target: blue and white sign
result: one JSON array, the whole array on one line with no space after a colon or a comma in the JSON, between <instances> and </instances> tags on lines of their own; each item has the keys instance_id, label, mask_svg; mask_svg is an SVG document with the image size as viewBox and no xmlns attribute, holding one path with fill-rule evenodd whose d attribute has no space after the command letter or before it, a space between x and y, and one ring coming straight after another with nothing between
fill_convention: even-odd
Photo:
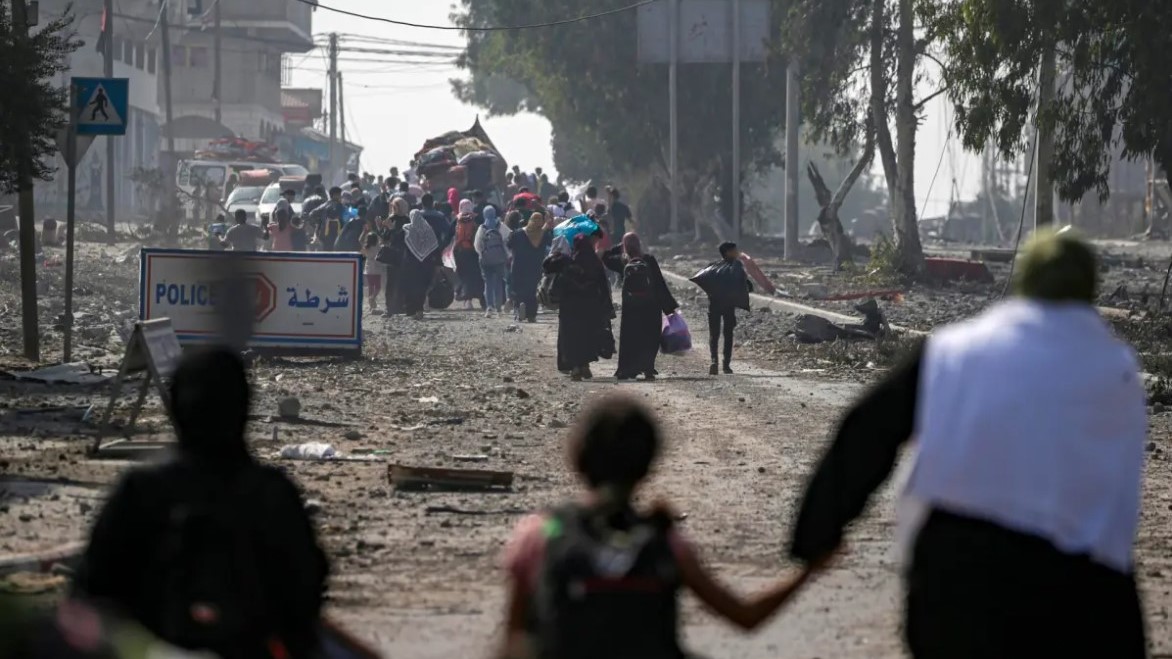
<instances>
[{"instance_id":1,"label":"blue and white sign","mask_svg":"<svg viewBox=\"0 0 1172 659\"><path fill-rule=\"evenodd\" d=\"M76 131L79 136L109 135L124 135L126 131L126 123L128 112L129 80L125 78L86 78L76 77L71 79L75 90Z\"/></svg>"},{"instance_id":2,"label":"blue and white sign","mask_svg":"<svg viewBox=\"0 0 1172 659\"><path fill-rule=\"evenodd\" d=\"M201 250L162 249L146 248L140 252L140 319L170 318L181 345L204 343L218 339L219 329L216 305L225 270L223 258L239 259L235 268L243 272L244 285L252 287L254 323L248 346L258 350L275 350L287 353L357 352L361 350L363 287L363 263L361 254L326 252L262 252L239 254Z\"/></svg>"}]
</instances>

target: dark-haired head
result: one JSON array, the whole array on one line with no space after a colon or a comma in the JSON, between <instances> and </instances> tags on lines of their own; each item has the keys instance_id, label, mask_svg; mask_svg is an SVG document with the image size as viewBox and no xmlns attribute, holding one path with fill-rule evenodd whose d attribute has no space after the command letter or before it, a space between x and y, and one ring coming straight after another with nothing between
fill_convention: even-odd
<instances>
[{"instance_id":1,"label":"dark-haired head","mask_svg":"<svg viewBox=\"0 0 1172 659\"><path fill-rule=\"evenodd\" d=\"M409 192L410 188L410 184L406 181L402 181L399 185L399 191L404 193Z\"/></svg>"},{"instance_id":2,"label":"dark-haired head","mask_svg":"<svg viewBox=\"0 0 1172 659\"><path fill-rule=\"evenodd\" d=\"M585 193L587 197L592 199L597 197L598 191L595 186L591 186L586 189Z\"/></svg>"},{"instance_id":3,"label":"dark-haired head","mask_svg":"<svg viewBox=\"0 0 1172 659\"><path fill-rule=\"evenodd\" d=\"M219 463L234 463L249 459L244 434L249 408L251 393L243 361L239 355L226 347L210 347L190 350L184 354L172 377L170 388L171 407L181 452L185 455Z\"/></svg>"},{"instance_id":4,"label":"dark-haired head","mask_svg":"<svg viewBox=\"0 0 1172 659\"><path fill-rule=\"evenodd\" d=\"M605 398L597 402L581 416L569 443L568 454L570 464L592 490L611 489L628 498L638 484L648 476L659 453L662 441L658 423L646 408L629 398L616 396Z\"/></svg>"},{"instance_id":5,"label":"dark-haired head","mask_svg":"<svg viewBox=\"0 0 1172 659\"><path fill-rule=\"evenodd\" d=\"M558 193L557 198L559 202L564 203L569 202L570 196L568 191L563 190Z\"/></svg>"},{"instance_id":6,"label":"dark-haired head","mask_svg":"<svg viewBox=\"0 0 1172 659\"><path fill-rule=\"evenodd\" d=\"M727 241L719 244L719 252L722 259L735 259L738 254L738 247L736 243Z\"/></svg>"},{"instance_id":7,"label":"dark-haired head","mask_svg":"<svg viewBox=\"0 0 1172 659\"><path fill-rule=\"evenodd\" d=\"M421 206L425 209L433 209L435 201L434 196L430 193L426 193L421 197L420 202Z\"/></svg>"}]
</instances>

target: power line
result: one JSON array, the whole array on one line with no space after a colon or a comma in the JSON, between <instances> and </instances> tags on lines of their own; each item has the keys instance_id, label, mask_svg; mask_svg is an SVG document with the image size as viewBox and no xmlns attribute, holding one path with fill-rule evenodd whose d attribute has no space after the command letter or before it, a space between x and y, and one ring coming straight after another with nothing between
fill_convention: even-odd
<instances>
[{"instance_id":1,"label":"power line","mask_svg":"<svg viewBox=\"0 0 1172 659\"><path fill-rule=\"evenodd\" d=\"M512 26L486 26L482 27L464 26L450 26L423 24L415 23L368 15L319 4L316 0L295 0L299 2L323 10L372 21L407 27L438 30L476 32L508 31L552 27L586 21L629 11L660 0L645 0L620 8L574 18L542 23Z\"/></svg>"},{"instance_id":2,"label":"power line","mask_svg":"<svg viewBox=\"0 0 1172 659\"><path fill-rule=\"evenodd\" d=\"M338 33L338 36L341 41L356 41L362 43L370 43L382 45L424 47L462 51L464 48L460 46L394 39L389 39L365 35L342 33ZM314 37L328 37L328 35L320 34Z\"/></svg>"}]
</instances>

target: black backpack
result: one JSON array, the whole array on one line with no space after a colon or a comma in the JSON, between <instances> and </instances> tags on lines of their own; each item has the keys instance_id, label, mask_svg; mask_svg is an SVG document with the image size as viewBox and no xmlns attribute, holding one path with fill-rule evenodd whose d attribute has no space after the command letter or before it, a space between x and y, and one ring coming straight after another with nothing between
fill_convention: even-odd
<instances>
[{"instance_id":1,"label":"black backpack","mask_svg":"<svg viewBox=\"0 0 1172 659\"><path fill-rule=\"evenodd\" d=\"M631 259L624 267L623 274L623 289L625 294L634 298L647 299L653 297L654 293L651 270L646 261L641 258Z\"/></svg>"},{"instance_id":2,"label":"black backpack","mask_svg":"<svg viewBox=\"0 0 1172 659\"><path fill-rule=\"evenodd\" d=\"M684 656L677 639L680 574L668 539L672 521L661 515L645 518L627 510L630 523L625 532L612 529L584 507L568 506L554 512L547 523L546 548L532 616L533 630L540 659L595 659L602 657L617 659L680 659Z\"/></svg>"},{"instance_id":3,"label":"black backpack","mask_svg":"<svg viewBox=\"0 0 1172 659\"><path fill-rule=\"evenodd\" d=\"M257 495L245 490L245 483L252 480L253 474L242 471L230 481L193 483L196 495L171 507L167 531L158 550L156 567L161 593L159 634L164 640L186 649L207 649L223 656L240 656L245 648L264 649L271 639L272 633L262 579L263 562L251 538L257 520L246 519L249 501L255 501Z\"/></svg>"}]
</instances>

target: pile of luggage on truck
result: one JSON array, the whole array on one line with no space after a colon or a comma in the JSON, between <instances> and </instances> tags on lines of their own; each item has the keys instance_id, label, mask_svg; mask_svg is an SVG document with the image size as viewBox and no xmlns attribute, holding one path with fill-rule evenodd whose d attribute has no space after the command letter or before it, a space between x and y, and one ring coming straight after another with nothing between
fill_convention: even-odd
<instances>
[{"instance_id":1,"label":"pile of luggage on truck","mask_svg":"<svg viewBox=\"0 0 1172 659\"><path fill-rule=\"evenodd\" d=\"M474 190L488 191L503 188L508 165L477 120L468 131L452 131L428 140L415 155L415 169L417 174L427 178L433 191L455 188L463 192Z\"/></svg>"}]
</instances>

